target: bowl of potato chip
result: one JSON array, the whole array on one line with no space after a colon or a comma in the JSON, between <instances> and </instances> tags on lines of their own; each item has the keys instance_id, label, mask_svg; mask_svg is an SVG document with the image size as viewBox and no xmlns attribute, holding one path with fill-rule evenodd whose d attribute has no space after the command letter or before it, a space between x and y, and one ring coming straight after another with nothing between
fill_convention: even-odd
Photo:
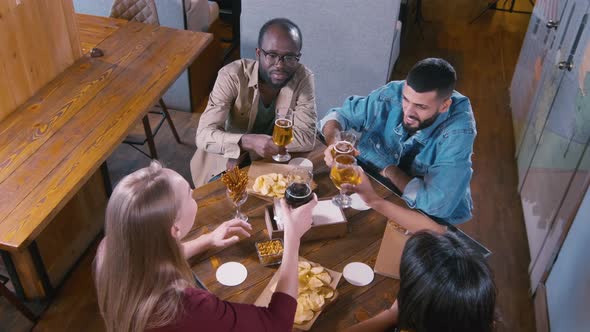
<instances>
[{"instance_id":1,"label":"bowl of potato chip","mask_svg":"<svg viewBox=\"0 0 590 332\"><path fill-rule=\"evenodd\" d=\"M336 288L343 274L326 268L316 263L312 262L300 257L298 264L298 277L299 283L297 301L297 307L294 322L294 328L301 330L309 330L322 311L325 310L327 306L335 301L338 295ZM256 301L254 305L263 306L267 306L276 288L278 280L278 274L276 273Z\"/></svg>"},{"instance_id":2,"label":"bowl of potato chip","mask_svg":"<svg viewBox=\"0 0 590 332\"><path fill-rule=\"evenodd\" d=\"M294 324L303 324L312 320L316 314L320 312L328 302L335 297L335 290L331 285L333 279L328 270L318 264L301 260L298 264L298 277L299 283L297 303L297 307Z\"/></svg>"},{"instance_id":3,"label":"bowl of potato chip","mask_svg":"<svg viewBox=\"0 0 590 332\"><path fill-rule=\"evenodd\" d=\"M291 165L283 164L270 163L259 161L255 161L249 166L248 175L248 180L247 189L249 193L268 200L272 200L276 198L283 198L288 184L288 175L300 167ZM311 185L312 191L318 186L312 180Z\"/></svg>"},{"instance_id":4,"label":"bowl of potato chip","mask_svg":"<svg viewBox=\"0 0 590 332\"><path fill-rule=\"evenodd\" d=\"M254 192L264 196L271 197L282 198L284 196L288 181L286 176L280 173L269 173L258 176L255 180L252 189Z\"/></svg>"}]
</instances>

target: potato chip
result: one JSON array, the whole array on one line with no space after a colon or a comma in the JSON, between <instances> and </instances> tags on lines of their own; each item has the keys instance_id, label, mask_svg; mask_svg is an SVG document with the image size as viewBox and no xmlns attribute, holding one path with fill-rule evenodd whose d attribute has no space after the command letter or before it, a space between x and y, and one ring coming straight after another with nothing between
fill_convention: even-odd
<instances>
[{"instance_id":1,"label":"potato chip","mask_svg":"<svg viewBox=\"0 0 590 332\"><path fill-rule=\"evenodd\" d=\"M324 285L322 281L315 276L313 276L309 278L308 284L309 288L313 289L322 287Z\"/></svg>"},{"instance_id":2,"label":"potato chip","mask_svg":"<svg viewBox=\"0 0 590 332\"><path fill-rule=\"evenodd\" d=\"M332 279L328 272L325 271L321 273L315 275L315 277L322 281L324 285L328 285L331 283Z\"/></svg>"},{"instance_id":3,"label":"potato chip","mask_svg":"<svg viewBox=\"0 0 590 332\"><path fill-rule=\"evenodd\" d=\"M299 285L297 301L298 305L296 315L295 324L301 324L312 319L315 313L321 311L326 303L326 299L330 299L334 297L334 290L330 285L332 278L326 269L318 264L305 261L300 261L298 264L298 275Z\"/></svg>"},{"instance_id":4,"label":"potato chip","mask_svg":"<svg viewBox=\"0 0 590 332\"><path fill-rule=\"evenodd\" d=\"M301 269L309 269L307 270L311 269L311 264L309 262L303 261L299 261L298 263L298 267Z\"/></svg>"},{"instance_id":5,"label":"potato chip","mask_svg":"<svg viewBox=\"0 0 590 332\"><path fill-rule=\"evenodd\" d=\"M312 319L314 315L313 311L310 310L305 308L301 305L298 303L295 315L294 323L297 324L301 324Z\"/></svg>"},{"instance_id":6,"label":"potato chip","mask_svg":"<svg viewBox=\"0 0 590 332\"><path fill-rule=\"evenodd\" d=\"M329 287L324 286L319 289L319 294L320 294L325 298L329 299L333 297L334 293L333 289Z\"/></svg>"},{"instance_id":7,"label":"potato chip","mask_svg":"<svg viewBox=\"0 0 590 332\"><path fill-rule=\"evenodd\" d=\"M311 273L316 274L322 273L324 270L325 269L321 266L317 266L319 267L315 267L311 268Z\"/></svg>"},{"instance_id":8,"label":"potato chip","mask_svg":"<svg viewBox=\"0 0 590 332\"><path fill-rule=\"evenodd\" d=\"M310 292L309 295L309 299L308 301L310 305L310 309L314 311L318 311L322 308L325 303L324 297L321 295L315 292Z\"/></svg>"},{"instance_id":9,"label":"potato chip","mask_svg":"<svg viewBox=\"0 0 590 332\"><path fill-rule=\"evenodd\" d=\"M270 173L261 175L256 178L252 186L252 190L256 192L265 196L272 197L282 198L284 196L288 182L287 177L282 174L278 173Z\"/></svg>"}]
</instances>

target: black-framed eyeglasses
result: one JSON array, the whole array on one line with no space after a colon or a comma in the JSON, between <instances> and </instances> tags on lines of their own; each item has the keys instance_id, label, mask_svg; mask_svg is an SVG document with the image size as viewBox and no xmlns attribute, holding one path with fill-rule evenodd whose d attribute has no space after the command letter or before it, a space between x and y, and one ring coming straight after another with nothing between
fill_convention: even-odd
<instances>
[{"instance_id":1,"label":"black-framed eyeglasses","mask_svg":"<svg viewBox=\"0 0 590 332\"><path fill-rule=\"evenodd\" d=\"M259 48L264 55L266 60L268 64L273 65L277 63L281 60L282 60L285 65L292 66L296 65L299 61L301 56L301 54L295 55L290 54L286 55L280 55L272 52L268 52L261 48Z\"/></svg>"}]
</instances>

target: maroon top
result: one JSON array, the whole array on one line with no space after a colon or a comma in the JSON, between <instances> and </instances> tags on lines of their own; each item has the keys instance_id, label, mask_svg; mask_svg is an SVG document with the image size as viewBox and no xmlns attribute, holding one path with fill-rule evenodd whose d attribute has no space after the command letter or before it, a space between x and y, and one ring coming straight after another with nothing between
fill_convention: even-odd
<instances>
[{"instance_id":1,"label":"maroon top","mask_svg":"<svg viewBox=\"0 0 590 332\"><path fill-rule=\"evenodd\" d=\"M258 332L265 331L279 332L292 330L297 303L294 298L284 293L277 292L273 294L268 308L248 304L234 303L223 301L208 291L194 288L189 288L184 291L183 304L183 314L181 319L172 325L151 330L155 332L184 331L205 331L209 332L220 331Z\"/></svg>"}]
</instances>

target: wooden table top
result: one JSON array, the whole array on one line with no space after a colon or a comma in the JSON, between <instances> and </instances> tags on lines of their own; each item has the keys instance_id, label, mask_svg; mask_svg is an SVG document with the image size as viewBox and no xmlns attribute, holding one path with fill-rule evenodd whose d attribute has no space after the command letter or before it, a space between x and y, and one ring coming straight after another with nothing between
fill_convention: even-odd
<instances>
[{"instance_id":1,"label":"wooden table top","mask_svg":"<svg viewBox=\"0 0 590 332\"><path fill-rule=\"evenodd\" d=\"M242 211L247 214L253 227L252 236L241 241L237 244L221 250L210 251L191 260L192 269L212 292L224 300L247 303L254 303L277 269L259 265L254 243L268 238L264 217L264 210L269 202L251 195L242 207ZM388 219L373 210L359 211L346 208L345 213L348 220L349 234L342 238L303 242L300 249L300 256L334 270L341 272L346 264L356 261L364 262L373 268ZM399 288L399 281L375 274L375 280L367 286L357 287L349 284L343 277L337 288L339 295L337 300L325 308L313 326L312 331L334 331L354 324L376 314L392 305ZM219 180L196 189L193 195L199 204L195 226L186 238L192 238L214 229L219 224L232 218L235 209L226 197L224 185ZM314 179L318 185L318 198L330 198L337 194L337 190L329 178L329 169L323 161L323 145L318 142L316 149L306 157L314 162ZM248 271L248 277L240 286L226 287L217 282L215 274L217 266L230 261L238 261L245 265ZM404 204L401 199L382 186L373 182L375 188L380 195L397 204Z\"/></svg>"},{"instance_id":2,"label":"wooden table top","mask_svg":"<svg viewBox=\"0 0 590 332\"><path fill-rule=\"evenodd\" d=\"M213 39L211 34L180 30L132 22L126 23L119 20L79 15L79 25L83 47L87 48L95 44L104 51L104 57L94 58L85 55L59 75L10 115L0 122L0 217L0 249L15 251L27 246L101 165L126 135L135 122L140 119Z\"/></svg>"}]
</instances>

